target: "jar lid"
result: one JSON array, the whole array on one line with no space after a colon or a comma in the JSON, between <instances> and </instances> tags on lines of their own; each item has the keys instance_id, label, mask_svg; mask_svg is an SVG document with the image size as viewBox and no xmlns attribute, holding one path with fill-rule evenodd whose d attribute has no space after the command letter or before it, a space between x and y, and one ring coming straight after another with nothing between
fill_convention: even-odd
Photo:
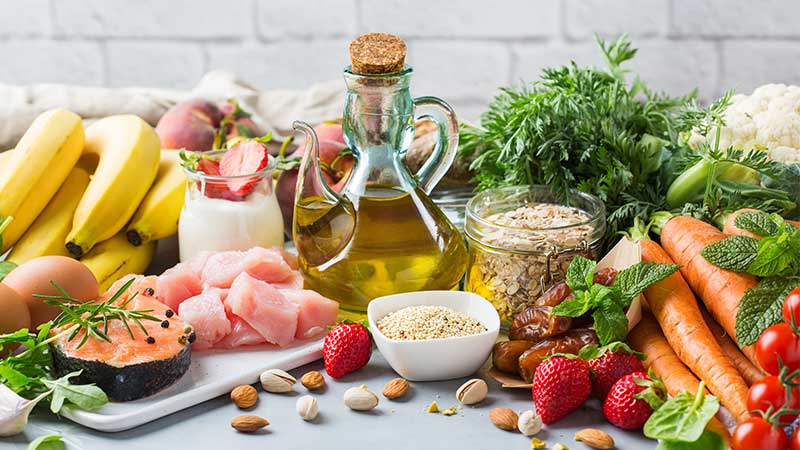
<instances>
[{"instance_id":1,"label":"jar lid","mask_svg":"<svg viewBox=\"0 0 800 450\"><path fill-rule=\"evenodd\" d=\"M352 72L356 74L369 75L382 75L396 73L403 70L406 54L406 44L400 37L386 33L367 33L356 38L349 44Z\"/></svg>"}]
</instances>

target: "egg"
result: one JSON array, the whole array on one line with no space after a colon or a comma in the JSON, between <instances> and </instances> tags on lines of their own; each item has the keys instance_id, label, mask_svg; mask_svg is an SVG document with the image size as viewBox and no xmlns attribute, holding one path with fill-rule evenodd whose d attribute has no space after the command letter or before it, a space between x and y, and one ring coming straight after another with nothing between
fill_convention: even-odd
<instances>
[{"instance_id":1,"label":"egg","mask_svg":"<svg viewBox=\"0 0 800 450\"><path fill-rule=\"evenodd\" d=\"M3 311L0 315L0 334L11 333L15 332L23 328L30 328L31 322L30 314L26 303L18 293L7 285L0 283L0 311Z\"/></svg>"},{"instance_id":2,"label":"egg","mask_svg":"<svg viewBox=\"0 0 800 450\"><path fill-rule=\"evenodd\" d=\"M17 292L27 305L30 312L30 321L33 328L56 317L60 311L58 307L45 304L42 299L33 295L61 295L52 285L50 281L54 282L72 297L84 302L97 298L99 294L99 286L92 272L82 263L69 257L59 256L43 256L27 261L10 272L2 282Z\"/></svg>"}]
</instances>

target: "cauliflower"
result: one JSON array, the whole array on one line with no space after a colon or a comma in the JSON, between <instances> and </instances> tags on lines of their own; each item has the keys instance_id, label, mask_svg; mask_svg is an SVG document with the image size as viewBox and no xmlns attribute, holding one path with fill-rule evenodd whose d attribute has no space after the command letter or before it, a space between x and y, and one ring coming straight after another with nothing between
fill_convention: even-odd
<instances>
[{"instance_id":1,"label":"cauliflower","mask_svg":"<svg viewBox=\"0 0 800 450\"><path fill-rule=\"evenodd\" d=\"M800 87L791 85L777 84L768 84L755 89L751 95L736 95L731 98L731 102L724 113L725 125L720 131L719 149L731 147L744 150L754 149L762 149L768 152L770 159L788 163L800 162ZM713 146L717 129L711 129L705 137L694 132L688 141L693 147L698 143L706 141Z\"/></svg>"}]
</instances>

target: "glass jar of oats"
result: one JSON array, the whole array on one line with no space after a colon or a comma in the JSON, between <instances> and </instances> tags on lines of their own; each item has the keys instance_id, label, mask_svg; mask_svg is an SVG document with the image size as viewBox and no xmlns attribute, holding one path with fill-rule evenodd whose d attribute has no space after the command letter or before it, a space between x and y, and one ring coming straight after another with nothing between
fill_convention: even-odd
<instances>
[{"instance_id":1,"label":"glass jar of oats","mask_svg":"<svg viewBox=\"0 0 800 450\"><path fill-rule=\"evenodd\" d=\"M479 193L467 203L465 230L469 247L469 266L467 271L466 290L479 294L493 303L504 323L508 323L518 313L532 304L547 288L564 279L567 268L576 254L595 260L605 231L605 208L603 202L591 195L572 190L566 202L559 202L557 196L546 186L533 185L493 189Z\"/></svg>"}]
</instances>

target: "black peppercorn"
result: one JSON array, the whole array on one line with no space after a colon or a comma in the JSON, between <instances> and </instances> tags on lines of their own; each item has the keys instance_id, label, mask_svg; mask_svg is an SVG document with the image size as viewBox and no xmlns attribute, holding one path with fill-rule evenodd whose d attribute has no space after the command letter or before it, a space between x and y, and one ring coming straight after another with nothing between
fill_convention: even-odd
<instances>
[{"instance_id":1,"label":"black peppercorn","mask_svg":"<svg viewBox=\"0 0 800 450\"><path fill-rule=\"evenodd\" d=\"M196 333L192 332L189 336L188 339L189 343L191 343L195 342L196 338Z\"/></svg>"},{"instance_id":2,"label":"black peppercorn","mask_svg":"<svg viewBox=\"0 0 800 450\"><path fill-rule=\"evenodd\" d=\"M161 322L161 327L164 328L168 328L170 324L171 323L167 320L165 320Z\"/></svg>"},{"instance_id":3,"label":"black peppercorn","mask_svg":"<svg viewBox=\"0 0 800 450\"><path fill-rule=\"evenodd\" d=\"M144 289L144 294L148 296L153 296L154 294L154 290L151 288L149 287Z\"/></svg>"},{"instance_id":4,"label":"black peppercorn","mask_svg":"<svg viewBox=\"0 0 800 450\"><path fill-rule=\"evenodd\" d=\"M146 340L147 343L150 344L154 344L155 342L155 338L151 336L148 336Z\"/></svg>"},{"instance_id":5,"label":"black peppercorn","mask_svg":"<svg viewBox=\"0 0 800 450\"><path fill-rule=\"evenodd\" d=\"M168 319L169 318L173 317L174 313L172 310L168 309L167 311L166 309L165 315Z\"/></svg>"}]
</instances>

